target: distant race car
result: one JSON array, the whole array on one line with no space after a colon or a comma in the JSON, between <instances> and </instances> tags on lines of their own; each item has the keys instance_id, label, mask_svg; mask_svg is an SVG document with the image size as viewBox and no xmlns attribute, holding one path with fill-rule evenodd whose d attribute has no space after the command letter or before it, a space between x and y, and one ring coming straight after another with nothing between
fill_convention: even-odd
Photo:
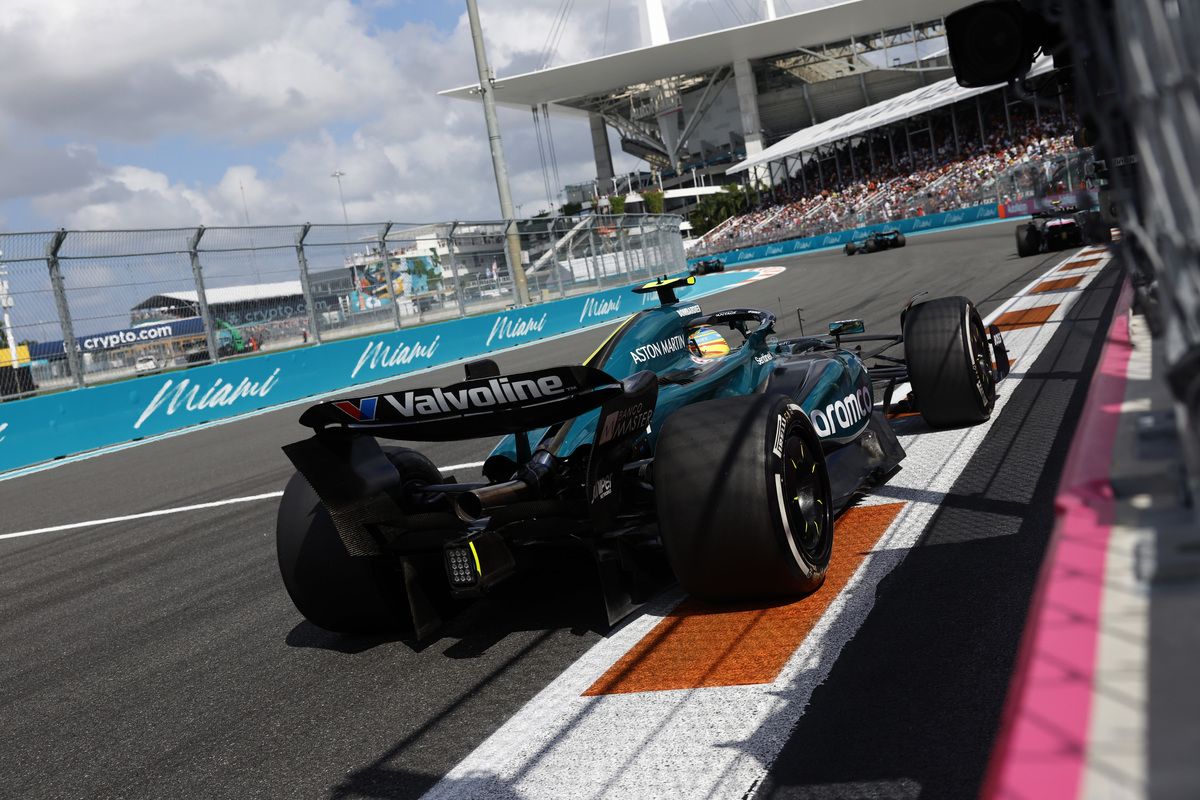
<instances>
[{"instance_id":1,"label":"distant race car","mask_svg":"<svg viewBox=\"0 0 1200 800\"><path fill-rule=\"evenodd\" d=\"M1065 206L1054 200L1051 210L1035 212L1031 222L1018 226L1015 232L1018 256L1025 257L1051 251L1092 244L1104 244L1112 241L1111 229L1098 210L1080 211L1076 206Z\"/></svg>"},{"instance_id":2,"label":"distant race car","mask_svg":"<svg viewBox=\"0 0 1200 800\"><path fill-rule=\"evenodd\" d=\"M844 252L848 256L861 252L872 253L882 250L904 247L906 243L905 236L898 230L893 229L888 231L878 231L870 233L864 238L849 242L844 246Z\"/></svg>"},{"instance_id":3,"label":"distant race car","mask_svg":"<svg viewBox=\"0 0 1200 800\"><path fill-rule=\"evenodd\" d=\"M723 260L718 257L710 257L699 260L695 263L690 270L690 274L695 275L701 275L725 271L725 265Z\"/></svg>"},{"instance_id":4,"label":"distant race car","mask_svg":"<svg viewBox=\"0 0 1200 800\"><path fill-rule=\"evenodd\" d=\"M511 577L536 557L563 568L581 553L598 583L598 616L612 625L674 578L690 593L717 601L793 597L814 591L825 580L837 517L858 496L893 475L905 453L886 417L896 385L911 384L910 404L934 427L970 425L988 419L1009 361L997 328L986 328L971 301L955 296L909 304L900 314L902 334L867 336L861 319L832 323L829 336L777 340L771 311L741 308L705 313L697 303L677 300L674 289L696 282L690 277L656 280L633 291L657 294L660 304L629 316L582 365L564 365L504 376L490 358L467 363L463 383L346 398L311 406L299 418L313 436L282 448L297 469L284 491L277 518L277 554L283 582L298 611L321 628L344 633L406 632L421 640L435 630L447 615ZM459 483L419 452L378 440L448 441L503 436L483 465L483 481ZM903 343L905 359L882 354ZM875 407L875 387L884 388L882 407Z\"/></svg>"}]
</instances>

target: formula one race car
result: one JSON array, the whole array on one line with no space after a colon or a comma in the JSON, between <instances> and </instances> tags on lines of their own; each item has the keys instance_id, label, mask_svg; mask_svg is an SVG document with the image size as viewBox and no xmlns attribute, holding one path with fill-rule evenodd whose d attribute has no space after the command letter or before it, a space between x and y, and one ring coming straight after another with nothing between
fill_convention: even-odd
<instances>
[{"instance_id":1,"label":"formula one race car","mask_svg":"<svg viewBox=\"0 0 1200 800\"><path fill-rule=\"evenodd\" d=\"M861 252L872 253L888 249L904 247L906 243L905 236L898 230L894 229L889 231L878 231L870 233L864 238L849 242L845 245L844 252L848 256Z\"/></svg>"},{"instance_id":2,"label":"formula one race car","mask_svg":"<svg viewBox=\"0 0 1200 800\"><path fill-rule=\"evenodd\" d=\"M695 263L690 270L690 274L695 275L701 275L719 272L723 272L725 269L724 261L718 257L709 257L700 260Z\"/></svg>"},{"instance_id":3,"label":"formula one race car","mask_svg":"<svg viewBox=\"0 0 1200 800\"><path fill-rule=\"evenodd\" d=\"M1092 244L1104 244L1112 241L1111 229L1098 210L1080 211L1076 206L1065 206L1055 199L1050 210L1035 212L1032 216L1032 221L1016 228L1016 240L1018 256L1025 257L1051 251Z\"/></svg>"},{"instance_id":4,"label":"formula one race car","mask_svg":"<svg viewBox=\"0 0 1200 800\"><path fill-rule=\"evenodd\" d=\"M828 336L777 340L772 312L739 308L705 314L697 303L677 300L674 289L696 282L692 277L656 280L633 291L657 293L661 304L628 317L584 363L503 376L489 358L468 363L463 383L336 400L309 407L299 419L315 435L282 448L298 470L287 485L277 517L277 551L283 581L299 612L320 627L349 634L401 630L422 639L436 629L447 611L511 578L536 552L560 560L570 548L594 564L606 623L611 625L665 585L646 576L671 575L694 595L719 601L802 596L819 588L828 567L837 517L858 496L893 474L905 453L885 417L897 386L911 384L910 403L934 427L971 425L988 419L1009 361L997 328L987 329L966 297L947 297L909 305L901 314L902 335L867 336L861 319L833 323ZM447 441L504 436L484 464L482 482L458 483L417 451L377 440ZM903 342L905 359L883 354ZM723 328L735 340L716 348ZM882 407L875 407L875 386L883 387Z\"/></svg>"}]
</instances>

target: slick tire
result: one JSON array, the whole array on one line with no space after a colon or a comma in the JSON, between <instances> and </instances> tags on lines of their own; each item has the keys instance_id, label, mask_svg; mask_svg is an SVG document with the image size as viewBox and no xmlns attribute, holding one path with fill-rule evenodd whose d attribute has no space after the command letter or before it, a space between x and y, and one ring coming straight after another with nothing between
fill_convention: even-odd
<instances>
[{"instance_id":1,"label":"slick tire","mask_svg":"<svg viewBox=\"0 0 1200 800\"><path fill-rule=\"evenodd\" d=\"M1016 227L1016 243L1018 256L1022 258L1035 255L1040 251L1040 238L1037 231L1032 225L1025 224Z\"/></svg>"},{"instance_id":2,"label":"slick tire","mask_svg":"<svg viewBox=\"0 0 1200 800\"><path fill-rule=\"evenodd\" d=\"M297 471L288 482L277 515L277 556L283 583L297 610L312 623L329 631L346 634L376 634L403 630L411 625L402 579L383 557L349 555L325 507L302 475ZM405 482L413 480L435 483L442 479L438 470L424 455L405 448L385 447L385 451Z\"/></svg>"},{"instance_id":3,"label":"slick tire","mask_svg":"<svg viewBox=\"0 0 1200 800\"><path fill-rule=\"evenodd\" d=\"M904 346L910 382L920 413L931 427L940 428L975 424L988 420L994 406L996 394L987 334L976 308L966 297L945 297L921 303L909 308L903 319Z\"/></svg>"},{"instance_id":4,"label":"slick tire","mask_svg":"<svg viewBox=\"0 0 1200 800\"><path fill-rule=\"evenodd\" d=\"M670 565L683 588L698 597L719 601L800 596L814 591L824 583L834 536L830 485L820 441L804 411L784 395L753 395L717 399L685 407L668 417L659 439L654 462L656 501L661 535Z\"/></svg>"}]
</instances>

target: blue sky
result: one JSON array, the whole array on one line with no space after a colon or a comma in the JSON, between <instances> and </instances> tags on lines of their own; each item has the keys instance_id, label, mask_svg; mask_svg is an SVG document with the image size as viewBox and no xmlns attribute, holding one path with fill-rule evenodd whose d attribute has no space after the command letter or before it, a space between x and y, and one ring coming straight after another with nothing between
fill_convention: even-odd
<instances>
[{"instance_id":1,"label":"blue sky","mask_svg":"<svg viewBox=\"0 0 1200 800\"><path fill-rule=\"evenodd\" d=\"M241 194L254 225L341 219L332 170L343 169L347 208L352 221L457 219L496 216L496 199L481 110L476 104L436 96L438 90L472 82L475 68L462 0L105 0L6 0L0 7L0 231L242 224L245 217ZM536 68L561 0L479 0L492 66L501 77ZM573 3L553 63L564 63L640 45L635 0L602 0ZM515 199L529 213L547 205L529 111L502 110L501 121ZM668 24L675 38L743 22L763 4L757 1L666 0ZM560 175L565 184L592 179L594 172L586 123L557 117L554 124ZM619 169L636 165L613 142ZM815 1L777 2L780 14ZM608 27L607 42L596 32Z\"/></svg>"}]
</instances>

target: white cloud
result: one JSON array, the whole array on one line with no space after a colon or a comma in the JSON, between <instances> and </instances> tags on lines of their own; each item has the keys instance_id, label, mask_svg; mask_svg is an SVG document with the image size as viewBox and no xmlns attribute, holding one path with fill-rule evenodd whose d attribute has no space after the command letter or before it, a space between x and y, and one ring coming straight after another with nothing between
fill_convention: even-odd
<instances>
[{"instance_id":1,"label":"white cloud","mask_svg":"<svg viewBox=\"0 0 1200 800\"><path fill-rule=\"evenodd\" d=\"M368 7L341 0L207 0L203 3L150 0L7 0L0 8L0 131L7 131L0 154L22 167L0 179L0 198L25 197L49 224L81 228L243 224L242 189L254 224L342 220L332 170L341 169L350 220L414 221L496 216L497 202L480 106L435 95L438 90L471 82L476 70L464 12L450 33L425 24L409 24L398 30L376 30ZM482 12L492 66L501 76L537 68L559 3L542 0L484 0ZM557 64L638 46L635 4L619 2L576 5L551 60ZM169 167L102 163L105 145L160 141L166 137L189 137L232 159L217 183L192 185ZM527 214L546 205L530 113L502 110L501 121L514 193ZM566 183L590 179L594 173L587 125L579 120L554 119L561 179ZM734 21L715 17L706 3L682 0L667 4L673 35L687 35ZM271 161L237 157L241 148L276 150ZM49 144L57 139L81 143L69 146Z\"/></svg>"}]
</instances>

